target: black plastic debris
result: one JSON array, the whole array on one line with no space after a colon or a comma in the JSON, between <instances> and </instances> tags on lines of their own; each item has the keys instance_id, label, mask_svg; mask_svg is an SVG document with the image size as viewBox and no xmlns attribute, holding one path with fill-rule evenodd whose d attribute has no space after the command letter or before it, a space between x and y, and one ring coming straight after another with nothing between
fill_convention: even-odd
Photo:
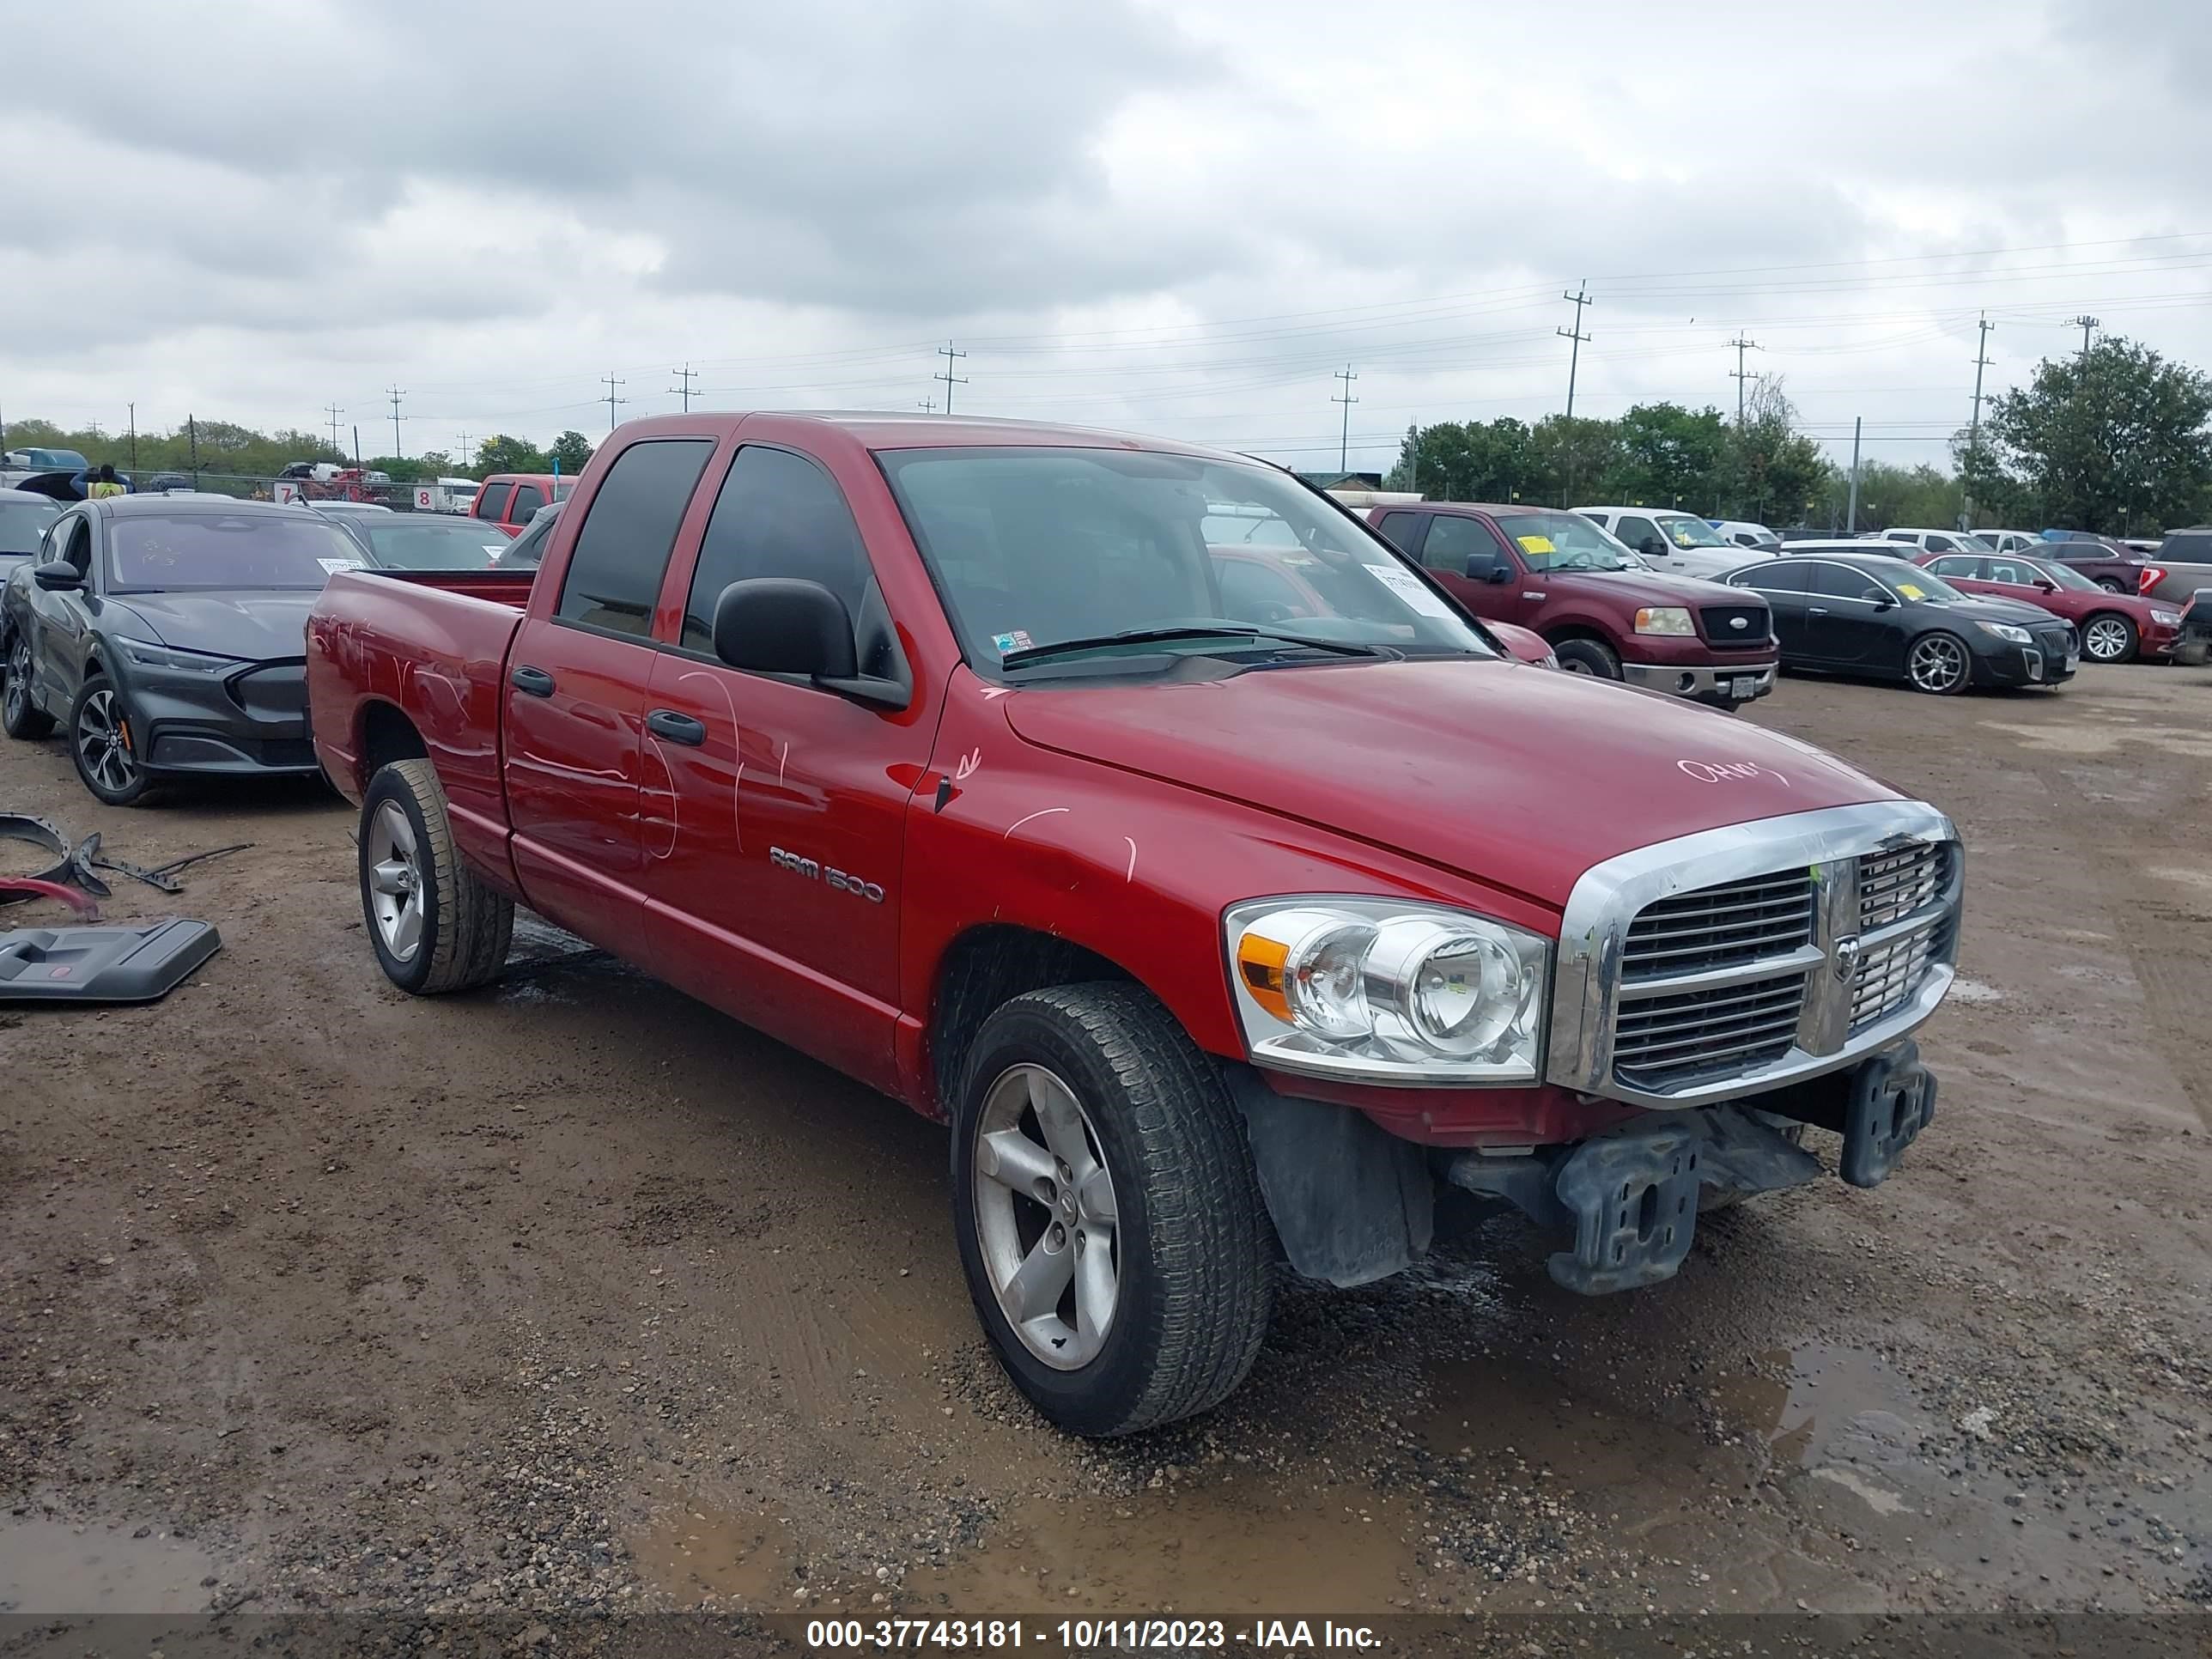
<instances>
[{"instance_id":1,"label":"black plastic debris","mask_svg":"<svg viewBox=\"0 0 2212 1659\"><path fill-rule=\"evenodd\" d=\"M166 995L220 948L220 936L214 925L197 920L170 918L147 922L15 930L0 933L0 1002L116 1003L150 1001Z\"/></svg>"}]
</instances>

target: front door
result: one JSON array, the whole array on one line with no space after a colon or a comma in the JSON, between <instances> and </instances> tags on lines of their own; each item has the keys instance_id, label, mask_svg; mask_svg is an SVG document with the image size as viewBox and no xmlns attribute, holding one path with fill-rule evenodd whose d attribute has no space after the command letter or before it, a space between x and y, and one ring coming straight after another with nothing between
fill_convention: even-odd
<instances>
[{"instance_id":1,"label":"front door","mask_svg":"<svg viewBox=\"0 0 2212 1659\"><path fill-rule=\"evenodd\" d=\"M651 628L667 563L693 489L714 447L711 440L641 441L623 450L580 509L585 514L550 605L537 593L510 650L504 721L505 767L516 873L530 902L599 945L630 946L639 921L641 854L638 822L643 708L658 655Z\"/></svg>"},{"instance_id":2,"label":"front door","mask_svg":"<svg viewBox=\"0 0 2212 1659\"><path fill-rule=\"evenodd\" d=\"M1877 579L1848 565L1822 562L1814 567L1812 603L1808 608L1808 653L1812 659L1835 665L1863 665L1876 659L1894 632L1895 599Z\"/></svg>"},{"instance_id":3,"label":"front door","mask_svg":"<svg viewBox=\"0 0 2212 1659\"><path fill-rule=\"evenodd\" d=\"M1484 520L1469 515L1439 514L1433 516L1420 555L1421 561L1459 602L1485 619L1518 623L1534 611L1536 602L1524 597L1525 580L1519 563Z\"/></svg>"},{"instance_id":4,"label":"front door","mask_svg":"<svg viewBox=\"0 0 2212 1659\"><path fill-rule=\"evenodd\" d=\"M737 671L714 656L711 630L716 601L731 583L763 576L813 580L830 589L852 616L861 674L891 680L906 677L903 656L843 489L820 464L790 450L750 444L738 450L718 493L687 582L679 642L658 661L645 714L644 888L655 916L656 972L837 1066L889 1087L898 995L897 937L905 811L931 754L930 724L789 678Z\"/></svg>"}]
</instances>

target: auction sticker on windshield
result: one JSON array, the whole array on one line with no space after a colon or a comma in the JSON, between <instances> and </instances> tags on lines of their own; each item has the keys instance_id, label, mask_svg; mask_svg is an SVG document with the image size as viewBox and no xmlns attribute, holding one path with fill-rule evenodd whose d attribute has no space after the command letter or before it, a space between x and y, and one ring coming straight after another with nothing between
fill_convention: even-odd
<instances>
[{"instance_id":1,"label":"auction sticker on windshield","mask_svg":"<svg viewBox=\"0 0 2212 1659\"><path fill-rule=\"evenodd\" d=\"M1030 635L1024 630L1017 629L994 636L994 646L1002 657L1015 651L1034 648Z\"/></svg>"},{"instance_id":2,"label":"auction sticker on windshield","mask_svg":"<svg viewBox=\"0 0 2212 1659\"><path fill-rule=\"evenodd\" d=\"M1370 564L1364 567L1374 576L1417 613L1434 617L1449 618L1455 615L1451 609L1411 573L1400 568Z\"/></svg>"},{"instance_id":3,"label":"auction sticker on windshield","mask_svg":"<svg viewBox=\"0 0 2212 1659\"><path fill-rule=\"evenodd\" d=\"M331 574L366 568L366 562L359 559L339 557L318 557L317 562L326 573Z\"/></svg>"},{"instance_id":4,"label":"auction sticker on windshield","mask_svg":"<svg viewBox=\"0 0 2212 1659\"><path fill-rule=\"evenodd\" d=\"M1899 592L1907 599L1918 600L1925 597L1924 591L1916 585L1907 582L1899 582L1897 585Z\"/></svg>"},{"instance_id":5,"label":"auction sticker on windshield","mask_svg":"<svg viewBox=\"0 0 2212 1659\"><path fill-rule=\"evenodd\" d=\"M1517 536L1516 540L1524 552L1533 555L1547 555L1557 551L1554 543L1547 537L1539 534Z\"/></svg>"}]
</instances>

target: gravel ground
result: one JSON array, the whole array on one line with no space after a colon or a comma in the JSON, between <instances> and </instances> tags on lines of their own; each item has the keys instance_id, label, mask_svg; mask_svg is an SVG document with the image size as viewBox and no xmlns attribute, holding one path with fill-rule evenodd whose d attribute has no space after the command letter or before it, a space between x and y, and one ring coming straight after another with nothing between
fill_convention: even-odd
<instances>
[{"instance_id":1,"label":"gravel ground","mask_svg":"<svg viewBox=\"0 0 2212 1659\"><path fill-rule=\"evenodd\" d=\"M1211 1418L1136 1440L1091 1447L1042 1428L988 1359L950 1243L941 1131L543 926L524 928L509 976L486 993L425 1003L387 988L360 936L347 809L316 790L252 787L136 812L100 808L54 744L0 744L0 809L40 812L143 865L241 840L252 848L193 869L181 900L124 885L112 915L199 914L220 923L226 950L162 1004L109 1012L0 1013L0 1613L323 1608L557 1615L581 1609L1152 1613L2180 1610L2212 1601L2212 1345L2207 1345L2212 1097L2200 1050L2212 896L2204 823L2212 780L2212 672L2094 669L2061 692L1939 702L1876 688L1791 680L1747 719L1826 745L1953 812L1971 848L1964 984L1923 1038L1944 1084L1940 1117L1896 1178L1873 1193L1830 1182L1708 1218L1679 1279L1630 1297L1585 1302L1549 1285L1542 1240L1516 1219L1453 1208L1420 1271L1352 1293L1291 1285L1249 1386Z\"/></svg>"}]
</instances>

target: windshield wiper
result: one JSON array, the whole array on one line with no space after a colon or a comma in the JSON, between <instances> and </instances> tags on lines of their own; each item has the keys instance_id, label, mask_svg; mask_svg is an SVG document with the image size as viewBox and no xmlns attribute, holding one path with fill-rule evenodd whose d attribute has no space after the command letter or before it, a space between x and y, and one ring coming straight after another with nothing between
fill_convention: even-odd
<instances>
[{"instance_id":1,"label":"windshield wiper","mask_svg":"<svg viewBox=\"0 0 2212 1659\"><path fill-rule=\"evenodd\" d=\"M1018 649L1003 655L1001 667L1011 669L1078 652L1112 648L1121 645L1217 638L1278 641L1338 655L1374 657L1388 654L1383 647L1354 642L1330 641L1232 624L1178 626L1127 630L1110 635L1073 638Z\"/></svg>"}]
</instances>

